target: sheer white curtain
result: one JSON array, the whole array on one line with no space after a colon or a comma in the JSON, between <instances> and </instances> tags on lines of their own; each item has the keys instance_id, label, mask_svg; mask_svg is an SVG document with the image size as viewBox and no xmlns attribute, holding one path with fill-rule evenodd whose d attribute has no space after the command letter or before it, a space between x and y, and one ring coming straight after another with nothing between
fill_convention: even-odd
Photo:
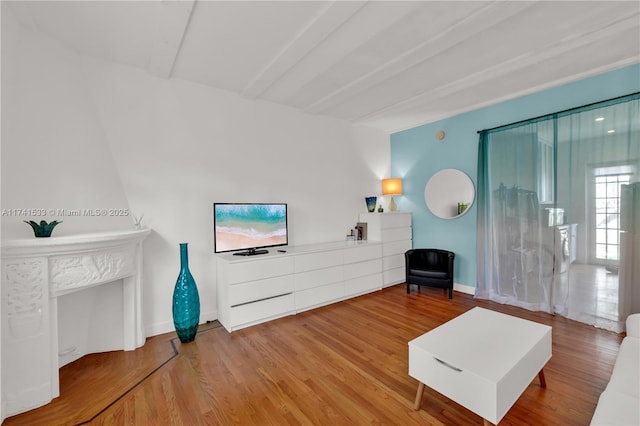
<instances>
[{"instance_id":1,"label":"sheer white curtain","mask_svg":"<svg viewBox=\"0 0 640 426\"><path fill-rule=\"evenodd\" d=\"M640 94L629 96L482 132L480 136L478 174L478 284L476 296L535 310L554 312L583 322L618 331L628 312L640 308L640 278L634 274L633 264L640 263L640 246L633 244L638 233L632 225L624 227L623 223L634 216L631 202L625 201L627 184L640 180Z\"/></svg>"},{"instance_id":2,"label":"sheer white curtain","mask_svg":"<svg viewBox=\"0 0 640 426\"><path fill-rule=\"evenodd\" d=\"M479 164L478 215L479 270L477 296L534 310L551 311L554 236L544 225L543 203L553 208L553 181L551 176L541 176L542 172L553 173L553 144L548 144L547 138L553 135L553 120L538 120L520 125L481 134L480 155L484 161ZM543 164L543 153L549 148L551 161Z\"/></svg>"}]
</instances>

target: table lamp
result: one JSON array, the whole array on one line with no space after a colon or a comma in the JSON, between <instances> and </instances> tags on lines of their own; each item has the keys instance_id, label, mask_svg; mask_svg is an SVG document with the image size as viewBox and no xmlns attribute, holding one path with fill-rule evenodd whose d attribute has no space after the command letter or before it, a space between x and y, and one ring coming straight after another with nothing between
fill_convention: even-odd
<instances>
[{"instance_id":1,"label":"table lamp","mask_svg":"<svg viewBox=\"0 0 640 426\"><path fill-rule=\"evenodd\" d=\"M393 195L402 195L402 178L389 178L382 180L382 195L390 195L391 199L389 203L389 211L397 211L397 207L394 200Z\"/></svg>"}]
</instances>

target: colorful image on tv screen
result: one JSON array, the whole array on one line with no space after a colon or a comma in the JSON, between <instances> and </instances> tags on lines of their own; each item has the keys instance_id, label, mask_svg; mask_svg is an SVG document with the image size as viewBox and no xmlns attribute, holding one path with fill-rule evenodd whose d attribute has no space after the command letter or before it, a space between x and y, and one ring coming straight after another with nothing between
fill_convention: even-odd
<instances>
[{"instance_id":1,"label":"colorful image on tv screen","mask_svg":"<svg viewBox=\"0 0 640 426\"><path fill-rule=\"evenodd\" d=\"M215 251L220 252L263 247L275 246L287 244L287 217L286 204L215 204L214 208L215 222Z\"/></svg>"}]
</instances>

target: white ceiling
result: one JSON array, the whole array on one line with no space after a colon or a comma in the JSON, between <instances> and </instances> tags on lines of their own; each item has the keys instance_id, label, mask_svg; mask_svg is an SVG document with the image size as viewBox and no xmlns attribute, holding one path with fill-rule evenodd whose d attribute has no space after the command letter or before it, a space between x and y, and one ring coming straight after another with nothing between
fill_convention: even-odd
<instances>
[{"instance_id":1,"label":"white ceiling","mask_svg":"<svg viewBox=\"0 0 640 426\"><path fill-rule=\"evenodd\" d=\"M52 37L83 54L134 66L164 78L180 78L231 91L244 97L280 103L311 113L331 116L393 132L440 119L561 84L640 62L640 1L468 1L58 1L3 1L24 26Z\"/></svg>"}]
</instances>

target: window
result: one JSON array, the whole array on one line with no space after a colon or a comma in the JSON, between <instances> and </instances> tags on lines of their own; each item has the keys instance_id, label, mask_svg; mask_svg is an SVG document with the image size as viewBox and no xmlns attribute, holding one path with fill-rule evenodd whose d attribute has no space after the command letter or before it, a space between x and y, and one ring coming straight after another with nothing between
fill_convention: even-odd
<instances>
[{"instance_id":1,"label":"window","mask_svg":"<svg viewBox=\"0 0 640 426\"><path fill-rule=\"evenodd\" d=\"M620 195L621 185L629 183L633 172L633 167L629 165L623 165L619 166L603 167L594 169L595 242L595 259L603 261L619 261L620 255L619 235L620 229Z\"/></svg>"}]
</instances>

